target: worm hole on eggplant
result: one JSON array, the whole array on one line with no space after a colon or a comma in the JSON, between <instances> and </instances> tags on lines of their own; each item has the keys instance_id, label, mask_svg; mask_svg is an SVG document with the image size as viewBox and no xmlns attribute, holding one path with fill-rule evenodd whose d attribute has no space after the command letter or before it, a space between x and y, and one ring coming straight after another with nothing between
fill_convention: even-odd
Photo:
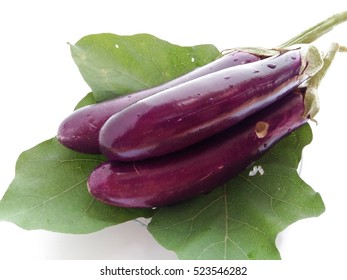
<instances>
[{"instance_id":1,"label":"worm hole on eggplant","mask_svg":"<svg viewBox=\"0 0 347 280\"><path fill-rule=\"evenodd\" d=\"M263 121L260 121L256 123L255 128L255 132L258 138L263 138L267 135L269 127L269 124L268 123Z\"/></svg>"}]
</instances>

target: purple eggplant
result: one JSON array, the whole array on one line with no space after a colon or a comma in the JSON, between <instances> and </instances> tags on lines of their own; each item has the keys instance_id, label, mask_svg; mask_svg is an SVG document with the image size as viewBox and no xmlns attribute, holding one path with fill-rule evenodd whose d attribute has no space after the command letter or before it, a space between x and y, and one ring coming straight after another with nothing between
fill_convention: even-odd
<instances>
[{"instance_id":1,"label":"purple eggplant","mask_svg":"<svg viewBox=\"0 0 347 280\"><path fill-rule=\"evenodd\" d=\"M136 93L120 97L107 101L85 107L75 111L63 121L59 127L57 137L60 143L69 148L76 151L85 153L94 154L100 153L99 146L99 131L106 121L114 114L142 99L161 91L202 76L225 68L256 61L261 59L261 56L255 55L250 53L239 51L235 51L224 55L212 62L173 80L153 88L143 90Z\"/></svg>"},{"instance_id":2,"label":"purple eggplant","mask_svg":"<svg viewBox=\"0 0 347 280\"><path fill-rule=\"evenodd\" d=\"M311 69L306 64L306 57L302 58L300 49L295 49L272 57L248 64L227 68L201 77L160 92L137 102L114 115L106 121L100 132L99 142L101 151L108 159L122 161L134 161L141 160L151 157L157 157L180 150L209 137L236 124L248 116L269 105L285 95L309 78L306 69Z\"/></svg>"},{"instance_id":3,"label":"purple eggplant","mask_svg":"<svg viewBox=\"0 0 347 280\"><path fill-rule=\"evenodd\" d=\"M143 161L125 162L110 161L103 163L92 172L88 180L88 189L92 196L105 203L121 207L156 207L169 205L182 201L200 194L208 192L226 182L255 161L276 142L308 121L303 117L304 109L304 100L301 91L291 93L234 126L187 148L161 157L148 159Z\"/></svg>"}]
</instances>

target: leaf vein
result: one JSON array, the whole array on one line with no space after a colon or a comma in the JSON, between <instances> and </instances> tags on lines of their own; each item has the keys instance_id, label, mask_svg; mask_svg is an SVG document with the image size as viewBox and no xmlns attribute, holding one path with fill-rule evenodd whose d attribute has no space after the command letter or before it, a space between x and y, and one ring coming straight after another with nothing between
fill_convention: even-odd
<instances>
[{"instance_id":1,"label":"leaf vein","mask_svg":"<svg viewBox=\"0 0 347 280\"><path fill-rule=\"evenodd\" d=\"M70 191L79 185L85 182L88 179L84 179L79 182L75 184L63 191L58 193L55 195L51 197L50 197L43 201L37 204L33 205L32 206L21 211L17 212L12 215L8 216L7 219L9 219L20 215L24 213L28 212L41 206L44 206L49 202L66 193Z\"/></svg>"}]
</instances>

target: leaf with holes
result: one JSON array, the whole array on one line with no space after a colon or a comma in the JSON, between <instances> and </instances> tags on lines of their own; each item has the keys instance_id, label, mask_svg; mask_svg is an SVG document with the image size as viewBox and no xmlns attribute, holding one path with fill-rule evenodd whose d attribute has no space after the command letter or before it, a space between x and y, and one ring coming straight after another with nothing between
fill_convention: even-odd
<instances>
[{"instance_id":1,"label":"leaf with holes","mask_svg":"<svg viewBox=\"0 0 347 280\"><path fill-rule=\"evenodd\" d=\"M161 208L154 214L148 228L151 233L161 245L174 252L182 259L279 259L280 255L275 244L275 240L278 233L297 220L320 215L325 209L321 197L299 177L297 170L303 147L310 143L312 137L310 127L306 125L281 141L259 160L226 184L206 195L202 195L196 198L174 206Z\"/></svg>"}]
</instances>

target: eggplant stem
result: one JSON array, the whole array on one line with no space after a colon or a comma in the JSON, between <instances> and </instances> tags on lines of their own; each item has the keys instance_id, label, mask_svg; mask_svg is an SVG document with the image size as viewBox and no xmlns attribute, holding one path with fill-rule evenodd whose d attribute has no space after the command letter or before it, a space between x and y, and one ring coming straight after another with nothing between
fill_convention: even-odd
<instances>
[{"instance_id":1,"label":"eggplant stem","mask_svg":"<svg viewBox=\"0 0 347 280\"><path fill-rule=\"evenodd\" d=\"M315 119L314 120L315 115L319 112L319 101L317 92L320 84L322 80L326 74L336 54L336 53L340 51L340 47L338 43L332 43L329 49L323 59L323 65L321 69L313 76L312 76L308 82L304 100L305 108L304 117L310 118L313 121L317 123Z\"/></svg>"},{"instance_id":2,"label":"eggplant stem","mask_svg":"<svg viewBox=\"0 0 347 280\"><path fill-rule=\"evenodd\" d=\"M320 37L327 33L336 26L346 21L347 21L347 11L343 11L345 12L338 13L309 28L285 42L280 45L279 44L279 48L285 48L295 44L304 44L311 43L316 40Z\"/></svg>"},{"instance_id":3,"label":"eggplant stem","mask_svg":"<svg viewBox=\"0 0 347 280\"><path fill-rule=\"evenodd\" d=\"M230 52L237 51L243 51L251 53L257 55L267 57L279 54L282 51L296 45L305 44L309 44L313 42L322 36L330 31L335 27L343 22L347 21L347 11L343 11L345 12L338 13L330 17L307 29L276 47L271 49L261 48L252 48L248 47L244 48L234 48L223 50L221 53L222 56ZM347 51L347 47L341 47L341 51Z\"/></svg>"},{"instance_id":4,"label":"eggplant stem","mask_svg":"<svg viewBox=\"0 0 347 280\"><path fill-rule=\"evenodd\" d=\"M341 46L340 44L339 51L340 52L347 52L347 46Z\"/></svg>"}]
</instances>

